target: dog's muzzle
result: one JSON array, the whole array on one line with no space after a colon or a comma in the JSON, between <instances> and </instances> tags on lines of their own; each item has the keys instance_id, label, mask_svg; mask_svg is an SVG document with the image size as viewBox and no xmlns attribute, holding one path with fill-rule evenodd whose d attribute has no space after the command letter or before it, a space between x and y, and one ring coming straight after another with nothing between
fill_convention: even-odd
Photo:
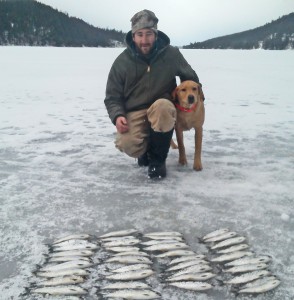
<instances>
[{"instance_id":1,"label":"dog's muzzle","mask_svg":"<svg viewBox=\"0 0 294 300\"><path fill-rule=\"evenodd\" d=\"M193 104L195 99L194 95L190 95L189 94L188 99L189 104Z\"/></svg>"}]
</instances>

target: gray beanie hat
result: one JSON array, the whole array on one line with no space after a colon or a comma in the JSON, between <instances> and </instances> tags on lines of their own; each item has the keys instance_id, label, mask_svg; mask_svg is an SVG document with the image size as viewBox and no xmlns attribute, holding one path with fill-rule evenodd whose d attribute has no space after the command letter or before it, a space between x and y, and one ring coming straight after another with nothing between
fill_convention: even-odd
<instances>
[{"instance_id":1,"label":"gray beanie hat","mask_svg":"<svg viewBox=\"0 0 294 300\"><path fill-rule=\"evenodd\" d=\"M149 28L153 30L156 34L157 32L157 27L158 19L152 11L145 9L137 13L133 16L131 20L132 26L132 33L134 33L138 30L145 28Z\"/></svg>"}]
</instances>

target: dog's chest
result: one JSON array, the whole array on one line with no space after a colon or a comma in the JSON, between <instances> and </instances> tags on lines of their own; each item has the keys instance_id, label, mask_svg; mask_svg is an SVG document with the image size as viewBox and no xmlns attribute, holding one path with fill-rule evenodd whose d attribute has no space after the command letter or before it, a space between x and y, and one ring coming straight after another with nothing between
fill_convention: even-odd
<instances>
[{"instance_id":1,"label":"dog's chest","mask_svg":"<svg viewBox=\"0 0 294 300\"><path fill-rule=\"evenodd\" d=\"M196 117L197 117L195 113L179 112L178 112L176 125L179 129L180 128L185 131L188 130L189 130L194 127L195 127Z\"/></svg>"}]
</instances>

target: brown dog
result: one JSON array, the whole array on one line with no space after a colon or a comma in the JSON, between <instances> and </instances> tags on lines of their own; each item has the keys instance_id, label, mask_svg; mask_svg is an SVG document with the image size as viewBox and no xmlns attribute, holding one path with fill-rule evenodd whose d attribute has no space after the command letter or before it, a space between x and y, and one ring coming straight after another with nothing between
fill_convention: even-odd
<instances>
[{"instance_id":1,"label":"brown dog","mask_svg":"<svg viewBox=\"0 0 294 300\"><path fill-rule=\"evenodd\" d=\"M174 90L173 95L173 100L177 109L177 115L175 128L179 152L179 164L183 165L187 164L185 149L183 139L183 131L189 130L194 127L195 130L195 145L194 162L193 169L198 171L202 170L201 156L202 144L202 138L203 126L205 117L204 100L204 96L202 90L201 85L193 81L184 81ZM176 146L172 140L171 146L174 148Z\"/></svg>"}]
</instances>

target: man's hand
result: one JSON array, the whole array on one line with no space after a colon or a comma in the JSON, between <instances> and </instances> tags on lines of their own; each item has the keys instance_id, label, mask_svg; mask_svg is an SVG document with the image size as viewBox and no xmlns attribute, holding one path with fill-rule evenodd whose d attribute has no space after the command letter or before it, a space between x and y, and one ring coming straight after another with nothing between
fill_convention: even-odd
<instances>
[{"instance_id":1,"label":"man's hand","mask_svg":"<svg viewBox=\"0 0 294 300\"><path fill-rule=\"evenodd\" d=\"M122 134L128 131L128 123L126 118L122 116L119 116L116 120L116 127L118 132Z\"/></svg>"}]
</instances>

